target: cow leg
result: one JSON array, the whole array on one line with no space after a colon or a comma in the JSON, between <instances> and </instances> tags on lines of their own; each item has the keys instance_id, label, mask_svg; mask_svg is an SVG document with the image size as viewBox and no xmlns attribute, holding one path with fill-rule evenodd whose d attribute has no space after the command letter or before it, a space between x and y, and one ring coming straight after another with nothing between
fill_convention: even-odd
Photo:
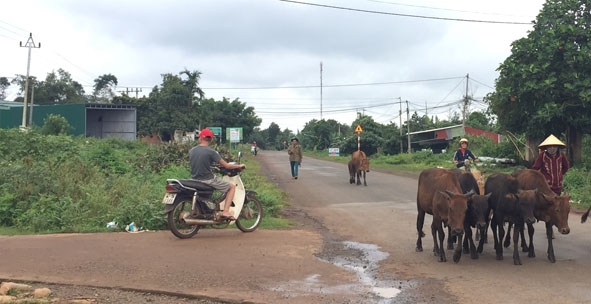
<instances>
[{"instance_id":1,"label":"cow leg","mask_svg":"<svg viewBox=\"0 0 591 304\"><path fill-rule=\"evenodd\" d=\"M504 240L503 246L506 248L508 248L511 244L511 232L513 224L514 223L509 222L506 236Z\"/></svg>"},{"instance_id":2,"label":"cow leg","mask_svg":"<svg viewBox=\"0 0 591 304\"><path fill-rule=\"evenodd\" d=\"M424 224L425 212L424 211L419 209L418 211L417 220L416 226L418 234L418 238L416 244L416 252L422 252L423 250L422 244L422 240L421 238L425 236L425 235L422 229Z\"/></svg>"},{"instance_id":3,"label":"cow leg","mask_svg":"<svg viewBox=\"0 0 591 304\"><path fill-rule=\"evenodd\" d=\"M521 251L525 252L529 252L529 246L527 245L527 241L525 238L525 227L523 227L523 232L522 230L520 234L521 236ZM527 234L529 235L529 239L530 245L532 241L534 236L534 230L533 232L534 226L530 224L528 224L527 227ZM528 255L530 257L531 257L529 253ZM534 252L534 256L536 255ZM531 229L530 227L531 225Z\"/></svg>"},{"instance_id":4,"label":"cow leg","mask_svg":"<svg viewBox=\"0 0 591 304\"><path fill-rule=\"evenodd\" d=\"M502 252L502 247L500 243L499 234L499 226L497 222L498 218L499 217L495 214L493 217L491 224L494 240L494 246L496 253L496 258L497 260L501 260L503 259Z\"/></svg>"},{"instance_id":5,"label":"cow leg","mask_svg":"<svg viewBox=\"0 0 591 304\"><path fill-rule=\"evenodd\" d=\"M487 233L488 227L488 223L483 230L479 228L478 232L480 236L478 243L479 242L477 249L477 253L479 254L482 254L483 250L483 246L485 242L486 238L485 236Z\"/></svg>"},{"instance_id":6,"label":"cow leg","mask_svg":"<svg viewBox=\"0 0 591 304\"><path fill-rule=\"evenodd\" d=\"M469 238L471 239L472 237L471 229L468 227L467 229L465 226L464 230L465 236L463 239L462 248L462 253L466 254L470 253Z\"/></svg>"},{"instance_id":7,"label":"cow leg","mask_svg":"<svg viewBox=\"0 0 591 304\"><path fill-rule=\"evenodd\" d=\"M366 179L366 173L364 170L363 172L362 175L363 173L364 186L367 186Z\"/></svg>"},{"instance_id":8,"label":"cow leg","mask_svg":"<svg viewBox=\"0 0 591 304\"><path fill-rule=\"evenodd\" d=\"M518 245L519 238L522 233L524 228L523 223L516 223L513 235L513 247L514 245L513 255L514 265L522 265L519 254Z\"/></svg>"},{"instance_id":9,"label":"cow leg","mask_svg":"<svg viewBox=\"0 0 591 304\"><path fill-rule=\"evenodd\" d=\"M441 222L440 219L435 227L436 230L433 232L438 234L439 240L439 262L446 262L446 259L445 250L443 246L444 241L445 237L445 233Z\"/></svg>"},{"instance_id":10,"label":"cow leg","mask_svg":"<svg viewBox=\"0 0 591 304\"><path fill-rule=\"evenodd\" d=\"M552 233L552 223L550 222L546 222L546 233L548 241L548 243L547 256L550 262L555 263L556 261L554 252L553 248Z\"/></svg>"},{"instance_id":11,"label":"cow leg","mask_svg":"<svg viewBox=\"0 0 591 304\"><path fill-rule=\"evenodd\" d=\"M500 223L497 223L497 227L498 233L499 242L497 248L496 255L497 253L497 260L502 260L504 259L503 254L503 247L501 243L499 243L503 240L504 240L505 235L505 231L504 226L503 217L500 217Z\"/></svg>"},{"instance_id":12,"label":"cow leg","mask_svg":"<svg viewBox=\"0 0 591 304\"><path fill-rule=\"evenodd\" d=\"M528 226L529 246L526 244L524 244L525 240L525 237L523 233L522 236L522 247L524 251L527 247L528 257L535 257L535 252L533 242L534 228L533 224L529 224L528 222L527 226Z\"/></svg>"},{"instance_id":13,"label":"cow leg","mask_svg":"<svg viewBox=\"0 0 591 304\"><path fill-rule=\"evenodd\" d=\"M356 185L361 185L361 174L359 170L357 170L356 174L357 180Z\"/></svg>"},{"instance_id":14,"label":"cow leg","mask_svg":"<svg viewBox=\"0 0 591 304\"><path fill-rule=\"evenodd\" d=\"M458 263L460 261L462 254L462 246L459 244L463 244L462 243L463 234L461 234L457 236L458 240L458 245L455 250L454 252L453 259L454 263Z\"/></svg>"},{"instance_id":15,"label":"cow leg","mask_svg":"<svg viewBox=\"0 0 591 304\"><path fill-rule=\"evenodd\" d=\"M441 251L439 247L437 234L438 230L438 229L436 226L435 220L434 220L431 225L431 229L434 245L434 246L433 250L434 256L440 256Z\"/></svg>"},{"instance_id":16,"label":"cow leg","mask_svg":"<svg viewBox=\"0 0 591 304\"><path fill-rule=\"evenodd\" d=\"M478 253L476 250L476 245L474 245L474 241L472 238L472 229L470 226L466 226L469 227L464 229L466 234L464 238L464 253L470 253L470 258L474 260L478 259ZM478 233L478 231L475 232ZM468 252L465 251L468 250Z\"/></svg>"},{"instance_id":17,"label":"cow leg","mask_svg":"<svg viewBox=\"0 0 591 304\"><path fill-rule=\"evenodd\" d=\"M449 250L453 250L454 248L454 244L457 240L456 236L451 234L451 227L447 226L448 230L447 249Z\"/></svg>"}]
</instances>

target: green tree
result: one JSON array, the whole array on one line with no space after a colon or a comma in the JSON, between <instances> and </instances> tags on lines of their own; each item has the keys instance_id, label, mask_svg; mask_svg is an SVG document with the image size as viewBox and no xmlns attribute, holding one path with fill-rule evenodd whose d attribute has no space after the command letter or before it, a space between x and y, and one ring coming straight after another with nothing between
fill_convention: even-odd
<instances>
[{"instance_id":1,"label":"green tree","mask_svg":"<svg viewBox=\"0 0 591 304\"><path fill-rule=\"evenodd\" d=\"M481 112L473 112L471 113L470 113L466 121L466 125L470 126L471 127L483 130L493 131L493 127L494 127L489 121L485 114Z\"/></svg>"},{"instance_id":2,"label":"green tree","mask_svg":"<svg viewBox=\"0 0 591 304\"><path fill-rule=\"evenodd\" d=\"M224 98L222 101L216 101L213 99L206 99L201 101L200 111L202 113L200 117L201 123L203 127L210 126L215 126L224 128L231 127L243 127L243 138L249 138L253 132L254 128L260 125L263 120L257 117L253 107L247 107L245 103L241 102L238 98L230 102L229 100Z\"/></svg>"},{"instance_id":3,"label":"green tree","mask_svg":"<svg viewBox=\"0 0 591 304\"><path fill-rule=\"evenodd\" d=\"M44 81L36 81L34 77L30 77L29 85L34 89L34 98L33 100L35 104L64 104L85 103L86 99L82 85L72 79L70 73L62 69L58 69L57 73L53 71L49 73ZM22 75L18 75L12 82L19 85L21 94L23 92L26 84L26 76ZM24 100L21 97L19 101Z\"/></svg>"},{"instance_id":4,"label":"green tree","mask_svg":"<svg viewBox=\"0 0 591 304\"><path fill-rule=\"evenodd\" d=\"M67 119L60 115L56 114L49 114L47 118L44 119L44 123L41 129L41 133L45 135L67 135L72 129L71 125L68 123Z\"/></svg>"},{"instance_id":5,"label":"green tree","mask_svg":"<svg viewBox=\"0 0 591 304\"><path fill-rule=\"evenodd\" d=\"M268 142L274 144L272 145L277 146L282 138L280 138L281 129L280 129L279 125L272 121L268 128L267 137Z\"/></svg>"},{"instance_id":6,"label":"green tree","mask_svg":"<svg viewBox=\"0 0 591 304\"><path fill-rule=\"evenodd\" d=\"M5 100L6 96L6 90L10 85L10 83L6 77L0 77L0 100Z\"/></svg>"},{"instance_id":7,"label":"green tree","mask_svg":"<svg viewBox=\"0 0 591 304\"><path fill-rule=\"evenodd\" d=\"M182 80L179 76L168 73L162 75L163 80L160 87L154 87L149 96L149 110L143 113L149 116L149 125L141 127L149 129L148 134L157 133L161 136L163 140L172 140L175 130L179 129L185 131L197 129L197 122L193 119L191 115L194 111L191 92L189 88L185 86Z\"/></svg>"},{"instance_id":8,"label":"green tree","mask_svg":"<svg viewBox=\"0 0 591 304\"><path fill-rule=\"evenodd\" d=\"M118 84L118 80L114 75L110 74L106 74L100 76L94 80L93 91L93 100L96 102L110 103L115 95L114 91Z\"/></svg>"},{"instance_id":9,"label":"green tree","mask_svg":"<svg viewBox=\"0 0 591 304\"><path fill-rule=\"evenodd\" d=\"M589 24L591 24L591 17L588 1L566 0L548 0L537 17L533 29L526 37L513 42L511 54L498 68L499 77L496 81L496 90L487 96L491 111L498 117L498 123L500 128L514 132L521 132L538 141L551 133L559 135L566 133L569 157L577 163L581 158L581 150L582 134L591 132L591 57Z\"/></svg>"}]
</instances>

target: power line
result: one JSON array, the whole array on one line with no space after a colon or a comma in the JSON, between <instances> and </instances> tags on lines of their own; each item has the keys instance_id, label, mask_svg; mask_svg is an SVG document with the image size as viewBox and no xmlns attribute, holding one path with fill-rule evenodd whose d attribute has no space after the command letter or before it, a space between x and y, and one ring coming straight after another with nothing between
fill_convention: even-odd
<instances>
[{"instance_id":1,"label":"power line","mask_svg":"<svg viewBox=\"0 0 591 304\"><path fill-rule=\"evenodd\" d=\"M360 9L328 5L312 3L299 1L289 0L279 0L279 1L320 7L359 12L386 15L405 17L439 20L450 21L467 22L482 23L501 24L524 25L532 25L532 22L521 22L501 21L483 20L469 19L453 18L439 17L407 14L394 13L379 11Z\"/></svg>"},{"instance_id":2,"label":"power line","mask_svg":"<svg viewBox=\"0 0 591 304\"><path fill-rule=\"evenodd\" d=\"M321 87L346 87L365 86L382 85L397 84L401 84L423 82L428 82L449 80L456 79L462 79L463 76L459 77L452 77L444 78L426 79L418 80L398 81L384 82L368 83L341 84L329 85L324 85ZM300 86L287 86L265 87L204 87L201 89L208 90L257 90L280 89L296 89L315 88L319 88L320 85L305 85Z\"/></svg>"},{"instance_id":3,"label":"power line","mask_svg":"<svg viewBox=\"0 0 591 304\"><path fill-rule=\"evenodd\" d=\"M519 17L529 17L523 15L505 14L486 12L463 10L444 8L428 6L420 5L415 5L402 3L385 1L373 0L367 0L365 1L371 2L387 4L394 5L410 7L430 9L432 10L436 10L456 12L467 13L479 14L488 15L506 16Z\"/></svg>"}]
</instances>

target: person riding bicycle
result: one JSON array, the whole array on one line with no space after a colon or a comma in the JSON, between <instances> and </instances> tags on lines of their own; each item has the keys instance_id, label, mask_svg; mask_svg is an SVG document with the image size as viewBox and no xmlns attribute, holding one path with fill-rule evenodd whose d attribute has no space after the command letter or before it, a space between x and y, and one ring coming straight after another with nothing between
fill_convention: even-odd
<instances>
[{"instance_id":1,"label":"person riding bicycle","mask_svg":"<svg viewBox=\"0 0 591 304\"><path fill-rule=\"evenodd\" d=\"M466 161L468 161L468 165L470 157L474 162L480 161L474 155L468 148L469 141L465 138L461 138L460 141L460 148L456 151L454 155L453 162L456 166L457 168L461 168L461 167L466 165ZM466 170L469 170L469 166L470 165L466 166Z\"/></svg>"},{"instance_id":2,"label":"person riding bicycle","mask_svg":"<svg viewBox=\"0 0 591 304\"><path fill-rule=\"evenodd\" d=\"M219 153L208 145L213 141L214 135L210 129L206 128L199 133L199 145L192 148L189 152L189 156L191 168L191 178L197 180L202 183L210 186L226 195L224 207L221 217L230 220L235 220L234 216L229 210L231 206L235 191L236 186L222 179L213 173L211 167L212 163L219 164L228 170L233 169L244 169L246 168L244 164L231 164L222 159Z\"/></svg>"}]
</instances>

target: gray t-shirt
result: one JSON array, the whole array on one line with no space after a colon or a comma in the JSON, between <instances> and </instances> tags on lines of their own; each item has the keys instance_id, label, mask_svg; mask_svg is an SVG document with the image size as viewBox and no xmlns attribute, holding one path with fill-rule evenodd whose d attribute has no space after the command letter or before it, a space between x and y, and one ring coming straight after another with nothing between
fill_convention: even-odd
<instances>
[{"instance_id":1,"label":"gray t-shirt","mask_svg":"<svg viewBox=\"0 0 591 304\"><path fill-rule=\"evenodd\" d=\"M211 148L207 146L195 146L190 150L189 155L191 167L191 178L198 180L208 180L214 178L214 174L211 170L211 164L218 164L221 159L221 157L218 152Z\"/></svg>"}]
</instances>

